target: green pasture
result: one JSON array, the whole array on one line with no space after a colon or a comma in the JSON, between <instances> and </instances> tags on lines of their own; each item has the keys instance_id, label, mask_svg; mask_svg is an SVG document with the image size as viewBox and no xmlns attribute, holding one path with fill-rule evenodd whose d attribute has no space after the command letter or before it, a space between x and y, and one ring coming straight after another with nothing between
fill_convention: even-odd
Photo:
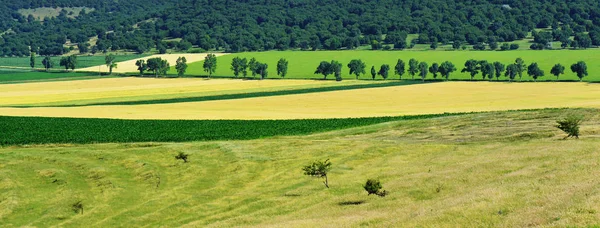
<instances>
[{"instance_id":1,"label":"green pasture","mask_svg":"<svg viewBox=\"0 0 600 228\"><path fill-rule=\"evenodd\" d=\"M520 57L528 64L536 61L545 72L545 76L537 81L556 80L549 72L553 65L559 63L566 67L565 74L560 76L559 80L578 80L577 75L570 71L570 65L578 61L586 61L589 74L583 81L600 81L600 49L590 49L586 50L546 50L542 51L528 50L504 51L369 51L365 50L347 51L281 51L238 53L218 57L216 76L233 76L230 66L233 57L249 58L253 57L260 61L268 64L269 78L277 78L276 63L281 58L285 58L289 61L288 78L319 79L324 76L313 74L320 61L327 61L336 60L343 64L342 78L351 79L356 78L348 72L347 64L353 59L360 59L367 64L366 75L362 75L360 79L371 79L370 68L374 65L377 71L382 64L389 64L392 70L396 64L397 60L401 59L408 64L409 59L413 58L419 61L425 61L430 65L435 62L440 63L444 61L450 61L454 63L458 71L451 74L450 79L459 80L470 79L469 73L460 73L465 61L469 59L484 60L490 62L499 61L506 65L513 63L515 59ZM202 67L203 61L189 64L187 75L206 75ZM389 80L398 79L398 77L391 72ZM533 80L524 74L524 80ZM432 75L428 74L426 79L433 79ZM406 74L402 77L410 79L410 75ZM481 73L475 77L481 81ZM328 79L335 79L331 74ZM173 68L170 73L175 73ZM501 80L507 80L503 76Z\"/></svg>"}]
</instances>

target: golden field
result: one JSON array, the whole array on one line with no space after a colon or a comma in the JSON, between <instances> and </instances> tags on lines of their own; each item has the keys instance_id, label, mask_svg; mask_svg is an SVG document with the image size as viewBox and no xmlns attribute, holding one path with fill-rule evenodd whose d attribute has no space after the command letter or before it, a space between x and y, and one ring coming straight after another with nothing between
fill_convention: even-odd
<instances>
[{"instance_id":1,"label":"golden field","mask_svg":"<svg viewBox=\"0 0 600 228\"><path fill-rule=\"evenodd\" d=\"M231 80L227 79L217 80L192 79L188 78L165 79L147 78L103 78L105 79L50 82L29 83L17 84L6 84L0 85L0 106L41 104L46 103L77 103L74 101L112 100L125 100L167 98L206 95L222 93L250 92L254 91L292 89L311 87L330 86L356 84L363 84L368 82L348 81L341 84L329 81L293 80Z\"/></svg>"},{"instance_id":2,"label":"golden field","mask_svg":"<svg viewBox=\"0 0 600 228\"><path fill-rule=\"evenodd\" d=\"M119 105L74 107L4 108L0 108L0 115L13 116L82 117L99 118L146 119L294 119L390 116L441 113L548 108L565 107L600 107L600 84L572 83L508 83L486 82L446 82L377 88L349 90L228 100L123 106ZM82 99L89 95L91 99L98 96L113 97L135 94L140 85L127 85L123 82L129 81L133 82L150 80L139 93L147 94L165 90L169 93L179 91L182 84L191 85L198 83L207 90L242 89L247 85L252 83L273 85L279 83L287 85L309 83L326 83L314 81L271 81L249 82L230 80L208 80L180 79L176 80L126 79L109 79L95 83L90 83L79 87L58 89L59 93L38 91L41 95L31 95L37 92L25 85L20 90L18 85L14 85L15 89L2 89L0 96L11 95L10 99L2 99L3 104L19 104L57 101L67 96L73 96L79 91L78 99ZM110 84L118 82L121 87L117 92L103 87L102 83ZM85 81L63 83L84 83ZM51 96L59 97L52 101Z\"/></svg>"}]
</instances>

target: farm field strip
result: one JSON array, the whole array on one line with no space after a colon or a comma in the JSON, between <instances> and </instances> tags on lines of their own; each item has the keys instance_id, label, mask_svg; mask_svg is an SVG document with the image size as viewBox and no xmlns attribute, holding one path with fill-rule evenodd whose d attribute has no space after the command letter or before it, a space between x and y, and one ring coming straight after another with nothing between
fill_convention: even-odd
<instances>
[{"instance_id":1,"label":"farm field strip","mask_svg":"<svg viewBox=\"0 0 600 228\"><path fill-rule=\"evenodd\" d=\"M105 56L98 55L96 56L78 56L77 59L78 61L77 68L81 68L94 67L94 72L98 72L98 66L105 64ZM30 69L30 57L2 57L0 60L0 66L5 67L15 67L19 68ZM115 60L117 63L134 59L143 58L149 55L127 54L115 54ZM60 56L50 57L54 63L54 69L64 69L63 67L59 66ZM43 56L36 56L36 68L40 69L44 68L42 62L44 58Z\"/></svg>"},{"instance_id":2,"label":"farm field strip","mask_svg":"<svg viewBox=\"0 0 600 228\"><path fill-rule=\"evenodd\" d=\"M600 84L574 83L508 83L486 82L448 82L388 87L277 96L214 101L140 105L117 105L73 107L0 108L0 115L9 116L31 116L126 119L236 119L240 120L251 119L306 119L390 116L483 111L573 107L583 107L596 108L600 107Z\"/></svg>"},{"instance_id":3,"label":"farm field strip","mask_svg":"<svg viewBox=\"0 0 600 228\"><path fill-rule=\"evenodd\" d=\"M312 74L321 61L327 61L336 60L343 64L342 77L346 79L354 79L355 75L350 75L346 65L353 59L360 59L366 63L367 74L361 76L362 80L371 78L369 71L372 65L378 70L382 64L389 64L391 68L390 79L398 79L398 75L394 75L393 71L398 59L402 59L406 64L412 58L426 62L430 65L435 62L440 63L444 61L452 61L458 70L450 75L450 79L470 79L469 73L460 73L467 59L486 60L490 62L498 61L506 65L514 62L516 58L523 58L527 65L536 61L545 72L545 76L538 79L542 81L548 80L553 81L557 79L549 73L553 65L559 63L566 67L565 74L560 76L559 80L579 80L575 74L570 71L570 65L579 61L585 61L588 66L589 76L583 80L588 81L600 81L600 56L600 49L589 49L587 50L549 50L541 51L529 50L507 51L367 51L276 51L252 53L236 53L218 57L218 63L215 75L226 76L233 76L230 67L232 59L236 57L247 58L254 58L269 65L270 77L279 77L273 72L276 72L277 61L281 58L285 58L289 61L289 65L287 78L319 79L324 76ZM189 64L187 75L206 75L202 67L202 62ZM524 73L523 80L533 80ZM481 81L481 73L475 77ZM402 78L410 78L410 75L406 74ZM170 74L176 74L173 67ZM432 79L432 75L428 73L427 78ZM507 80L503 75L500 80ZM335 78L330 75L331 79Z\"/></svg>"},{"instance_id":4,"label":"farm field strip","mask_svg":"<svg viewBox=\"0 0 600 228\"><path fill-rule=\"evenodd\" d=\"M142 58L138 58L130 60L119 62L117 68L114 68L113 71L115 73L127 73L138 72L137 67L135 64L137 60L146 60L150 58L154 58L159 57L165 59L169 62L170 66L175 66L176 60L180 57L185 57L188 64L204 60L204 59L207 54L191 54L184 53L180 54L162 54L147 56ZM101 65L93 66L85 68L77 69L78 71L93 72L109 72L109 68L106 65L102 64ZM221 56L226 55L226 53L215 53L216 56Z\"/></svg>"},{"instance_id":5,"label":"farm field strip","mask_svg":"<svg viewBox=\"0 0 600 228\"><path fill-rule=\"evenodd\" d=\"M50 103L54 105L69 105L86 104L98 102L119 102L176 98L225 94L284 90L336 86L371 84L371 82L357 81L349 81L338 83L327 81L301 80L232 80L228 79L222 80L208 80L184 78L171 79L137 78L127 77L129 78L107 78L90 81L83 80L79 81L49 82L18 84L0 85L0 106L17 105L28 105Z\"/></svg>"}]
</instances>

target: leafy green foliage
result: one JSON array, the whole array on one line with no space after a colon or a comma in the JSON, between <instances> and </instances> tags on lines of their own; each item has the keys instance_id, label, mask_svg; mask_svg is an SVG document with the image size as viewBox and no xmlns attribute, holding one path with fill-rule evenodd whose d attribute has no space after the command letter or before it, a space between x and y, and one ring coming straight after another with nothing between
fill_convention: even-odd
<instances>
[{"instance_id":1,"label":"leafy green foliage","mask_svg":"<svg viewBox=\"0 0 600 228\"><path fill-rule=\"evenodd\" d=\"M59 65L65 67L66 70L70 69L73 70L76 68L77 64L77 57L76 55L72 55L70 56L62 57L60 60L60 61Z\"/></svg>"},{"instance_id":2,"label":"leafy green foliage","mask_svg":"<svg viewBox=\"0 0 600 228\"><path fill-rule=\"evenodd\" d=\"M555 64L552 68L550 72L551 74L555 76L558 81L559 76L562 74L564 74L565 67L560 64Z\"/></svg>"},{"instance_id":3,"label":"leafy green foliage","mask_svg":"<svg viewBox=\"0 0 600 228\"><path fill-rule=\"evenodd\" d=\"M411 59L410 58L408 66L409 65L408 73L411 75L412 79L414 79L414 75L416 75L419 71L419 62L415 59Z\"/></svg>"},{"instance_id":4,"label":"leafy green foliage","mask_svg":"<svg viewBox=\"0 0 600 228\"><path fill-rule=\"evenodd\" d=\"M537 81L538 78L542 76L544 76L544 71L539 68L537 63L534 62L528 66L527 71L528 75L532 77L535 80L533 81Z\"/></svg>"},{"instance_id":5,"label":"leafy green foliage","mask_svg":"<svg viewBox=\"0 0 600 228\"><path fill-rule=\"evenodd\" d=\"M377 74L376 69L375 71L375 66L372 66L372 67L370 71L370 72L372 76L372 78L374 81Z\"/></svg>"},{"instance_id":6,"label":"leafy green foliage","mask_svg":"<svg viewBox=\"0 0 600 228\"><path fill-rule=\"evenodd\" d=\"M396 66L395 64L394 73L399 76L400 81L402 79L402 75L404 75L405 71L405 62L403 60L399 59L398 60Z\"/></svg>"},{"instance_id":7,"label":"leafy green foliage","mask_svg":"<svg viewBox=\"0 0 600 228\"><path fill-rule=\"evenodd\" d=\"M203 68L205 72L207 72L209 77L216 71L217 65L217 59L215 55L213 54L208 54L205 58L204 62L203 63Z\"/></svg>"},{"instance_id":8,"label":"leafy green foliage","mask_svg":"<svg viewBox=\"0 0 600 228\"><path fill-rule=\"evenodd\" d=\"M378 75L382 76L382 77L384 80L388 78L390 67L389 65L385 64L383 64L380 68L379 72L378 70Z\"/></svg>"},{"instance_id":9,"label":"leafy green foliage","mask_svg":"<svg viewBox=\"0 0 600 228\"><path fill-rule=\"evenodd\" d=\"M167 60L163 59L159 57L154 57L156 58L151 58L147 60L146 65L148 70L152 71L157 78L160 75L166 75L167 72L170 66Z\"/></svg>"},{"instance_id":10,"label":"leafy green foliage","mask_svg":"<svg viewBox=\"0 0 600 228\"><path fill-rule=\"evenodd\" d=\"M439 64L437 63L433 63L429 68L429 71L433 76L435 80L437 77L437 75L439 71Z\"/></svg>"},{"instance_id":11,"label":"leafy green foliage","mask_svg":"<svg viewBox=\"0 0 600 228\"><path fill-rule=\"evenodd\" d=\"M457 70L453 63L449 62L450 61L446 61L442 63L439 68L439 71L443 77L444 77L446 81L448 80L451 73Z\"/></svg>"},{"instance_id":12,"label":"leafy green foliage","mask_svg":"<svg viewBox=\"0 0 600 228\"><path fill-rule=\"evenodd\" d=\"M51 58L47 56L43 59L42 63L43 65L47 72L50 68L53 68L54 64Z\"/></svg>"},{"instance_id":13,"label":"leafy green foliage","mask_svg":"<svg viewBox=\"0 0 600 228\"><path fill-rule=\"evenodd\" d=\"M568 134L565 138L565 139L571 137L579 138L579 126L582 121L583 121L583 117L575 115L571 114L573 115L570 115L564 119L560 120L557 121L557 123L556 127L564 132Z\"/></svg>"},{"instance_id":14,"label":"leafy green foliage","mask_svg":"<svg viewBox=\"0 0 600 228\"><path fill-rule=\"evenodd\" d=\"M176 61L176 65L175 67L178 73L179 78L180 77L184 75L188 67L187 63L187 59L184 57L179 57Z\"/></svg>"},{"instance_id":15,"label":"leafy green foliage","mask_svg":"<svg viewBox=\"0 0 600 228\"><path fill-rule=\"evenodd\" d=\"M332 163L327 159L323 161L316 161L309 165L303 167L302 170L304 171L304 175L306 175L325 179L323 183L328 188L329 188L328 179L328 174L331 169Z\"/></svg>"},{"instance_id":16,"label":"leafy green foliage","mask_svg":"<svg viewBox=\"0 0 600 228\"><path fill-rule=\"evenodd\" d=\"M30 57L30 66L31 68L35 68L36 60L35 62L36 56L35 52L31 52Z\"/></svg>"},{"instance_id":17,"label":"leafy green foliage","mask_svg":"<svg viewBox=\"0 0 600 228\"><path fill-rule=\"evenodd\" d=\"M494 69L496 80L500 80L499 79L502 75L505 70L505 65L497 61L493 63Z\"/></svg>"},{"instance_id":18,"label":"leafy green foliage","mask_svg":"<svg viewBox=\"0 0 600 228\"><path fill-rule=\"evenodd\" d=\"M444 116L460 115L458 114L440 114L434 115L364 118L330 119L290 120L130 120L86 118L57 118L35 117L8 117L0 116L0 132L10 132L10 134L0 134L0 145L42 144L55 143L106 143L129 142L175 142L221 140L247 140L274 136L299 135L374 124L398 120L423 119Z\"/></svg>"},{"instance_id":19,"label":"leafy green foliage","mask_svg":"<svg viewBox=\"0 0 600 228\"><path fill-rule=\"evenodd\" d=\"M571 68L572 72L576 73L581 82L582 81L584 77L588 75L587 66L585 62L584 61L580 61L576 63L572 65L571 64Z\"/></svg>"},{"instance_id":20,"label":"leafy green foliage","mask_svg":"<svg viewBox=\"0 0 600 228\"><path fill-rule=\"evenodd\" d=\"M428 64L425 62L420 62L418 67L419 69L419 73L422 80L423 81L424 81L426 76L427 76L428 70Z\"/></svg>"},{"instance_id":21,"label":"leafy green foliage","mask_svg":"<svg viewBox=\"0 0 600 228\"><path fill-rule=\"evenodd\" d=\"M286 59L282 58L277 62L277 75L281 76L283 78L287 75L288 67L288 61Z\"/></svg>"},{"instance_id":22,"label":"leafy green foliage","mask_svg":"<svg viewBox=\"0 0 600 228\"><path fill-rule=\"evenodd\" d=\"M382 190L383 187L379 180L372 179L368 179L363 187L368 193L368 195L373 195L371 194L377 195L381 197L385 197L388 193L386 190Z\"/></svg>"},{"instance_id":23,"label":"leafy green foliage","mask_svg":"<svg viewBox=\"0 0 600 228\"><path fill-rule=\"evenodd\" d=\"M471 78L472 81L477 74L479 73L479 62L476 60L472 59L465 61L464 67L461 71L462 73L467 72L470 74Z\"/></svg>"},{"instance_id":24,"label":"leafy green foliage","mask_svg":"<svg viewBox=\"0 0 600 228\"><path fill-rule=\"evenodd\" d=\"M138 68L137 69L139 72L141 77L142 75L143 77L144 71L148 70L148 65L147 65L145 60L137 60L135 64Z\"/></svg>"},{"instance_id":25,"label":"leafy green foliage","mask_svg":"<svg viewBox=\"0 0 600 228\"><path fill-rule=\"evenodd\" d=\"M360 75L367 73L365 71L366 65L362 60L358 59L352 59L347 66L349 69L349 74L353 74L357 77L355 78L358 79Z\"/></svg>"},{"instance_id":26,"label":"leafy green foliage","mask_svg":"<svg viewBox=\"0 0 600 228\"><path fill-rule=\"evenodd\" d=\"M517 58L515 61L514 65L515 67L514 69L517 74L518 74L519 78L519 80L522 80L522 74L526 69L525 70L526 66L525 61L521 58Z\"/></svg>"}]
</instances>

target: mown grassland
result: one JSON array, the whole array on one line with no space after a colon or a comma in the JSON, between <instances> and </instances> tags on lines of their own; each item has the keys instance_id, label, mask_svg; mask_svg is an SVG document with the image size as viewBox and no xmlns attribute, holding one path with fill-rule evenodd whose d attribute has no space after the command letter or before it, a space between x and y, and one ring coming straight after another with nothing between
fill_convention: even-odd
<instances>
[{"instance_id":1,"label":"mown grassland","mask_svg":"<svg viewBox=\"0 0 600 228\"><path fill-rule=\"evenodd\" d=\"M75 107L34 107L30 108L4 107L0 108L0 115L11 116L36 116L59 117L94 118L140 119L236 119L240 120L301 119L346 118L410 115L467 112L492 111L527 109L578 107L600 108L600 84L592 83L519 83L489 82L444 82L440 83L432 83L332 91L271 96L261 96L238 99L218 99L173 103L169 103L126 105L79 106ZM10 99L15 103L19 104L19 96L15 95Z\"/></svg>"},{"instance_id":2,"label":"mown grassland","mask_svg":"<svg viewBox=\"0 0 600 228\"><path fill-rule=\"evenodd\" d=\"M600 81L600 65L596 63L600 62L600 49L591 49L587 50L557 50L537 51L529 50L507 51L366 51L319 51L315 52L307 51L277 51L253 53L239 53L218 57L218 63L216 75L227 76L233 75L230 69L231 60L235 57L250 58L255 57L258 61L267 63L269 67L269 77L277 78L276 72L277 61L281 58L286 58L289 62L289 73L287 78L323 78L323 75L315 75L314 71L321 61L338 60L343 66L342 77L348 79L355 78L350 73L346 65L353 59L362 59L367 65L367 75L363 75L361 79L371 79L370 70L371 66L375 66L378 71L381 64L389 64L393 68L399 58L407 63L412 58L426 62L430 65L435 62L452 61L459 70L451 75L451 79L470 79L469 73L459 73L467 59L486 60L490 62L499 61L507 65L514 62L516 58L523 58L527 64L537 62L542 70L547 74L539 80L553 80L557 79L549 74L553 65L559 63L566 66L565 74L558 79L565 80L578 80L577 76L569 70L570 65L578 61L587 61L589 76L584 80L589 81ZM206 75L202 67L203 62L189 63L188 75ZM397 75L393 75L393 69L389 79L398 79ZM533 80L524 74L524 80ZM431 79L433 75L429 74L426 78ZM406 73L403 78L411 78ZM476 77L481 81L481 74ZM330 74L330 79L335 79ZM172 68L172 74L176 73ZM501 80L507 80L503 76Z\"/></svg>"},{"instance_id":3,"label":"mown grassland","mask_svg":"<svg viewBox=\"0 0 600 228\"><path fill-rule=\"evenodd\" d=\"M36 226L90 226L109 227L142 226L225 227L235 226L316 227L340 227L375 226L379 227L452 226L466 227L585 226L600 225L600 178L600 117L597 110L544 110L540 111L487 113L393 122L305 136L281 137L244 141L214 141L206 142L20 146L0 147L0 223L5 227ZM580 140L562 140L563 133L553 127L554 121L573 111L586 116ZM329 178L331 189L326 189L320 181L302 175L301 167L315 160L330 159L334 165ZM389 195L384 198L368 196L361 186L367 178L380 179ZM189 154L189 163L184 163L174 158L179 151ZM82 201L84 214L74 212L71 205Z\"/></svg>"}]
</instances>

